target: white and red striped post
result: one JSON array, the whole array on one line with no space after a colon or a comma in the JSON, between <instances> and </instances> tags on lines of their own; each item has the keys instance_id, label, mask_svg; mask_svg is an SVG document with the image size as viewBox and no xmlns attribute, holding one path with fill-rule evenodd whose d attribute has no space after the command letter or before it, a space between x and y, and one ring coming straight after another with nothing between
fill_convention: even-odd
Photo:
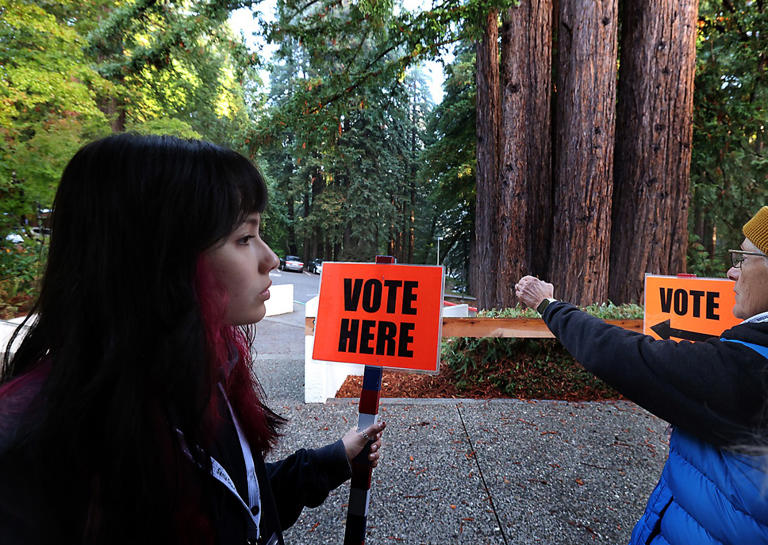
<instances>
[{"instance_id":1,"label":"white and red striped post","mask_svg":"<svg viewBox=\"0 0 768 545\"><path fill-rule=\"evenodd\" d=\"M361 453L352 460L352 476L344 541L344 545L363 545L365 540L372 474L373 469L368 458L371 440ZM364 370L363 383L359 404L358 431L362 432L377 421L381 390L382 372L382 367L366 365ZM380 264L393 264L397 260L391 256L376 256L375 263Z\"/></svg>"}]
</instances>

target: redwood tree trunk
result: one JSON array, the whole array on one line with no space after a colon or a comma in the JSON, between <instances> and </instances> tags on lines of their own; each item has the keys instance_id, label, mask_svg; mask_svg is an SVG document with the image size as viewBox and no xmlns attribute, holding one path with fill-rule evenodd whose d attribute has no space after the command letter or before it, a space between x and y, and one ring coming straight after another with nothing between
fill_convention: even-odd
<instances>
[{"instance_id":1,"label":"redwood tree trunk","mask_svg":"<svg viewBox=\"0 0 768 545\"><path fill-rule=\"evenodd\" d=\"M497 293L501 306L515 306L514 284L524 274L546 274L546 270L552 217L551 144L551 111L552 0L522 0L518 6L507 11L502 25L500 70L502 111L500 188L498 217L499 239L499 263L497 271Z\"/></svg>"},{"instance_id":2,"label":"redwood tree trunk","mask_svg":"<svg viewBox=\"0 0 768 545\"><path fill-rule=\"evenodd\" d=\"M618 99L614 198L611 255L611 275L609 296L615 303L642 302L645 273L670 274L685 272L688 235L689 175L691 156L695 47L698 0L625 0L622 27L622 49Z\"/></svg>"},{"instance_id":3,"label":"redwood tree trunk","mask_svg":"<svg viewBox=\"0 0 768 545\"><path fill-rule=\"evenodd\" d=\"M560 0L558 36L557 121L556 139L554 209L551 259L548 276L555 285L555 295L581 305L605 301L608 289L614 131L617 46L617 0L596 0L588 2L573 0Z\"/></svg>"},{"instance_id":4,"label":"redwood tree trunk","mask_svg":"<svg viewBox=\"0 0 768 545\"><path fill-rule=\"evenodd\" d=\"M313 212L315 212L315 205L326 186L325 179L322 173L318 167L311 175L311 199ZM319 225L312 228L312 233L310 246L309 259L318 258L323 258L323 231Z\"/></svg>"},{"instance_id":5,"label":"redwood tree trunk","mask_svg":"<svg viewBox=\"0 0 768 545\"><path fill-rule=\"evenodd\" d=\"M475 243L473 270L474 285L473 289L479 308L489 308L498 306L498 299L496 295L495 269L498 262L498 235L496 211L498 204L498 185L497 180L499 149L500 115L499 86L498 13L495 9L487 15L483 39L476 44L477 58L476 62L477 102L476 108L477 130L476 210Z\"/></svg>"}]
</instances>

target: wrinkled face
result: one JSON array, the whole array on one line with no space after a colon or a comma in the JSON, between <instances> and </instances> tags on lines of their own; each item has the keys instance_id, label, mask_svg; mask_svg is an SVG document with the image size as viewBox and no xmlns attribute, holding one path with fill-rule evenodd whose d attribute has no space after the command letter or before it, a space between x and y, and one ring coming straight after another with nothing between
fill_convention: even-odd
<instances>
[{"instance_id":1,"label":"wrinkled face","mask_svg":"<svg viewBox=\"0 0 768 545\"><path fill-rule=\"evenodd\" d=\"M731 267L728 272L727 277L736 281L734 289L735 295L735 304L733 312L737 318L745 319L760 313L768 311L768 257L752 255L746 255L740 268ZM761 252L752 242L745 238L740 249L751 252Z\"/></svg>"},{"instance_id":2,"label":"wrinkled face","mask_svg":"<svg viewBox=\"0 0 768 545\"><path fill-rule=\"evenodd\" d=\"M270 296L269 288L272 284L268 273L279 265L279 258L259 236L260 213L253 213L248 216L246 220L224 239L204 252L207 262L218 284L227 292L228 300L224 320L230 325L243 325L258 322L266 315L265 302Z\"/></svg>"}]
</instances>

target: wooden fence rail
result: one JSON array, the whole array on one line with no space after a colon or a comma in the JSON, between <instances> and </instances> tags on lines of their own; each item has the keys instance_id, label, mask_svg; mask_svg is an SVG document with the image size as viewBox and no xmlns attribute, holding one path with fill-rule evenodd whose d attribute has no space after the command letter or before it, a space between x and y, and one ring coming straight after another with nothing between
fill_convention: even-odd
<instances>
[{"instance_id":1,"label":"wooden fence rail","mask_svg":"<svg viewBox=\"0 0 768 545\"><path fill-rule=\"evenodd\" d=\"M473 317L467 318L445 317L442 321L442 337L472 337L476 338L487 337L526 338L554 338L543 320L539 318L483 318ZM614 325L630 330L642 332L643 328L643 319L637 320L606 320L606 323ZM314 335L315 317L306 317L305 322L305 335Z\"/></svg>"}]
</instances>

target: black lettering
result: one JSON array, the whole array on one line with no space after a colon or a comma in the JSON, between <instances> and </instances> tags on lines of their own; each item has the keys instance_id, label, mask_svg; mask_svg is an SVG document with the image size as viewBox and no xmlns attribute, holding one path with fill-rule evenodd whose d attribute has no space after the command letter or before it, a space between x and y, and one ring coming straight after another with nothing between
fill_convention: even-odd
<instances>
[{"instance_id":1,"label":"black lettering","mask_svg":"<svg viewBox=\"0 0 768 545\"><path fill-rule=\"evenodd\" d=\"M674 309L676 314L682 316L687 313L688 305L688 299L686 291L682 289L677 289L674 293Z\"/></svg>"},{"instance_id":2,"label":"black lettering","mask_svg":"<svg viewBox=\"0 0 768 545\"><path fill-rule=\"evenodd\" d=\"M382 287L381 282L375 279L368 279L365 283L363 290L363 295L362 306L365 311L371 313L378 311L381 305Z\"/></svg>"},{"instance_id":3,"label":"black lettering","mask_svg":"<svg viewBox=\"0 0 768 545\"><path fill-rule=\"evenodd\" d=\"M395 353L395 338L397 331L397 327L395 323L386 321L381 321L378 325L378 329L376 343L376 355L382 355L393 356Z\"/></svg>"},{"instance_id":4,"label":"black lettering","mask_svg":"<svg viewBox=\"0 0 768 545\"><path fill-rule=\"evenodd\" d=\"M412 323L401 323L398 344L398 357L413 357L413 351L409 348L409 344L413 342L413 336L408 333L412 333L416 325Z\"/></svg>"},{"instance_id":5,"label":"black lettering","mask_svg":"<svg viewBox=\"0 0 768 545\"><path fill-rule=\"evenodd\" d=\"M374 354L374 350L369 343L374 339L374 335L372 331L376 324L375 320L362 320L362 328L360 338L359 352L362 354Z\"/></svg>"},{"instance_id":6,"label":"black lettering","mask_svg":"<svg viewBox=\"0 0 768 545\"><path fill-rule=\"evenodd\" d=\"M347 318L343 318L341 322L341 329L339 339L339 352L349 352L353 353L357 352L357 343L359 324L359 320L351 320Z\"/></svg>"},{"instance_id":7,"label":"black lettering","mask_svg":"<svg viewBox=\"0 0 768 545\"><path fill-rule=\"evenodd\" d=\"M413 307L413 303L417 300L417 295L413 292L418 286L418 281L404 281L404 291L403 296L402 313L405 314L413 315L417 314L417 310Z\"/></svg>"},{"instance_id":8,"label":"black lettering","mask_svg":"<svg viewBox=\"0 0 768 545\"><path fill-rule=\"evenodd\" d=\"M385 280L384 283L388 290L387 295L387 307L386 309L387 313L392 313L396 312L396 306L397 294L398 288L402 286L402 281L396 280Z\"/></svg>"},{"instance_id":9,"label":"black lettering","mask_svg":"<svg viewBox=\"0 0 768 545\"><path fill-rule=\"evenodd\" d=\"M664 313L669 313L671 309L672 295L672 289L660 287L659 289L660 293L661 311Z\"/></svg>"},{"instance_id":10,"label":"black lettering","mask_svg":"<svg viewBox=\"0 0 768 545\"><path fill-rule=\"evenodd\" d=\"M705 291L695 290L691 290L690 293L693 299L693 310L692 317L700 317L701 313L700 310L701 304L700 306L701 298L705 295Z\"/></svg>"},{"instance_id":11,"label":"black lettering","mask_svg":"<svg viewBox=\"0 0 768 545\"><path fill-rule=\"evenodd\" d=\"M706 318L708 319L719 320L719 315L714 311L719 308L719 304L716 300L720 295L716 292L707 292L706 297Z\"/></svg>"},{"instance_id":12,"label":"black lettering","mask_svg":"<svg viewBox=\"0 0 768 545\"><path fill-rule=\"evenodd\" d=\"M354 279L354 285L353 283L353 279L348 278L344 278L344 302L346 311L356 311L358 307L362 285L362 279Z\"/></svg>"}]
</instances>

